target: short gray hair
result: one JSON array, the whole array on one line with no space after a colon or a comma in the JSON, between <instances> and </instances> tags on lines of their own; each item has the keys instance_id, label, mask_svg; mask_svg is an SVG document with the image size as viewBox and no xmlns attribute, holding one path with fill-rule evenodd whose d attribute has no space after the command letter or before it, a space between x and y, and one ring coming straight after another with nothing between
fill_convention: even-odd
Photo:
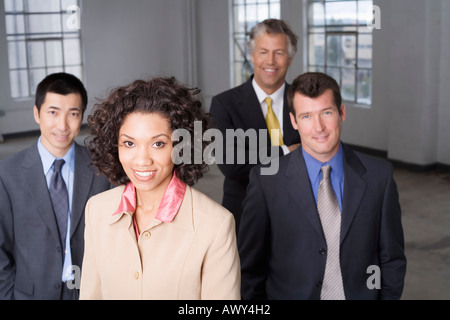
<instances>
[{"instance_id":1,"label":"short gray hair","mask_svg":"<svg viewBox=\"0 0 450 320\"><path fill-rule=\"evenodd\" d=\"M291 60L295 55L297 51L297 42L298 36L291 30L289 26L285 21L277 19L267 19L253 26L250 32L250 37L247 45L251 53L253 53L255 49L255 44L256 38L266 33L271 34L285 34L288 38L288 53Z\"/></svg>"}]
</instances>

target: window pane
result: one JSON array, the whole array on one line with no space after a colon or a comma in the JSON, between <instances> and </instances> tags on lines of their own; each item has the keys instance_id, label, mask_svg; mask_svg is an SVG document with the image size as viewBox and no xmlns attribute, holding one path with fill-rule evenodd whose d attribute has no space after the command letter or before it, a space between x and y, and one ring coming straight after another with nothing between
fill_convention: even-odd
<instances>
[{"instance_id":1,"label":"window pane","mask_svg":"<svg viewBox=\"0 0 450 320\"><path fill-rule=\"evenodd\" d=\"M62 66L63 64L62 50L61 41L47 41L46 44L46 54L47 58L46 62L47 66Z\"/></svg>"},{"instance_id":2,"label":"window pane","mask_svg":"<svg viewBox=\"0 0 450 320\"><path fill-rule=\"evenodd\" d=\"M373 5L373 1L359 1L358 4L358 24L367 26L367 22L371 23L373 19L373 15L372 11Z\"/></svg>"},{"instance_id":3,"label":"window pane","mask_svg":"<svg viewBox=\"0 0 450 320\"><path fill-rule=\"evenodd\" d=\"M341 51L343 52L342 57L341 64L342 66L346 66L355 67L356 59L356 36L352 35L343 35L341 41L343 50Z\"/></svg>"},{"instance_id":4,"label":"window pane","mask_svg":"<svg viewBox=\"0 0 450 320\"><path fill-rule=\"evenodd\" d=\"M79 5L78 0L61 0L61 7L62 11L63 11L67 12L67 8L72 5Z\"/></svg>"},{"instance_id":5,"label":"window pane","mask_svg":"<svg viewBox=\"0 0 450 320\"><path fill-rule=\"evenodd\" d=\"M36 92L37 85L38 85L40 81L41 81L45 78L46 74L46 72L45 68L41 68L37 69L31 69L29 73L31 73L29 75L31 92L34 93Z\"/></svg>"},{"instance_id":6,"label":"window pane","mask_svg":"<svg viewBox=\"0 0 450 320\"><path fill-rule=\"evenodd\" d=\"M269 7L265 5L258 5L257 8L257 21L262 21L268 17L270 16L269 13Z\"/></svg>"},{"instance_id":7,"label":"window pane","mask_svg":"<svg viewBox=\"0 0 450 320\"><path fill-rule=\"evenodd\" d=\"M314 3L309 6L308 13L308 22L310 26L321 26L325 25L325 20L324 5L321 3Z\"/></svg>"},{"instance_id":8,"label":"window pane","mask_svg":"<svg viewBox=\"0 0 450 320\"><path fill-rule=\"evenodd\" d=\"M344 100L353 101L355 101L355 69L349 69L345 68L343 69L342 70L342 76L341 93Z\"/></svg>"},{"instance_id":9,"label":"window pane","mask_svg":"<svg viewBox=\"0 0 450 320\"><path fill-rule=\"evenodd\" d=\"M369 68L373 67L372 66L372 35L370 34L365 34L361 35L361 33L358 38L358 67Z\"/></svg>"},{"instance_id":10,"label":"window pane","mask_svg":"<svg viewBox=\"0 0 450 320\"><path fill-rule=\"evenodd\" d=\"M327 36L327 65L332 66L339 66L340 64L341 49L340 36L336 35L334 36Z\"/></svg>"},{"instance_id":11,"label":"window pane","mask_svg":"<svg viewBox=\"0 0 450 320\"><path fill-rule=\"evenodd\" d=\"M30 14L27 18L28 28L27 32L32 33L59 33L62 31L61 26L61 19L59 14Z\"/></svg>"},{"instance_id":12,"label":"window pane","mask_svg":"<svg viewBox=\"0 0 450 320\"><path fill-rule=\"evenodd\" d=\"M44 42L40 42L34 41L28 43L29 61L29 66L32 68L41 67L45 67L46 63L45 54L45 49Z\"/></svg>"},{"instance_id":13,"label":"window pane","mask_svg":"<svg viewBox=\"0 0 450 320\"><path fill-rule=\"evenodd\" d=\"M25 7L27 12L57 12L61 11L60 5L60 1L58 0L25 0Z\"/></svg>"},{"instance_id":14,"label":"window pane","mask_svg":"<svg viewBox=\"0 0 450 320\"><path fill-rule=\"evenodd\" d=\"M324 65L325 61L324 59L325 47L325 38L323 34L310 34L309 37L309 63L315 65Z\"/></svg>"},{"instance_id":15,"label":"window pane","mask_svg":"<svg viewBox=\"0 0 450 320\"><path fill-rule=\"evenodd\" d=\"M27 68L26 53L26 49L25 42L23 41L13 41L8 43L8 51L9 65L11 69L23 68Z\"/></svg>"},{"instance_id":16,"label":"window pane","mask_svg":"<svg viewBox=\"0 0 450 320\"><path fill-rule=\"evenodd\" d=\"M359 70L358 73L358 78L357 85L358 83L357 103L366 104L370 104L372 99L372 74L371 70Z\"/></svg>"},{"instance_id":17,"label":"window pane","mask_svg":"<svg viewBox=\"0 0 450 320\"><path fill-rule=\"evenodd\" d=\"M24 16L22 15L7 15L5 16L6 30L7 34L23 34L25 31Z\"/></svg>"},{"instance_id":18,"label":"window pane","mask_svg":"<svg viewBox=\"0 0 450 320\"><path fill-rule=\"evenodd\" d=\"M327 67L326 72L329 75L335 79L340 86L341 86L341 82L340 69L338 68Z\"/></svg>"},{"instance_id":19,"label":"window pane","mask_svg":"<svg viewBox=\"0 0 450 320\"><path fill-rule=\"evenodd\" d=\"M5 0L5 12L10 12L23 11L23 3L22 1L12 0Z\"/></svg>"},{"instance_id":20,"label":"window pane","mask_svg":"<svg viewBox=\"0 0 450 320\"><path fill-rule=\"evenodd\" d=\"M270 4L270 18L274 18L279 19L280 17L280 4L276 2Z\"/></svg>"},{"instance_id":21,"label":"window pane","mask_svg":"<svg viewBox=\"0 0 450 320\"><path fill-rule=\"evenodd\" d=\"M78 39L65 39L64 42L64 54L65 64L69 65L80 64L81 64L81 56L80 43Z\"/></svg>"},{"instance_id":22,"label":"window pane","mask_svg":"<svg viewBox=\"0 0 450 320\"><path fill-rule=\"evenodd\" d=\"M356 23L357 12L356 7L356 1L338 1L336 2L326 2L325 5L326 19L326 23L332 25L355 25Z\"/></svg>"},{"instance_id":23,"label":"window pane","mask_svg":"<svg viewBox=\"0 0 450 320\"><path fill-rule=\"evenodd\" d=\"M82 67L80 66L70 66L65 68L65 72L68 73L72 74L78 78L82 81L83 81L82 71Z\"/></svg>"},{"instance_id":24,"label":"window pane","mask_svg":"<svg viewBox=\"0 0 450 320\"><path fill-rule=\"evenodd\" d=\"M16 98L30 95L29 94L27 70L19 70L17 71L10 71L11 91L11 97Z\"/></svg>"}]
</instances>

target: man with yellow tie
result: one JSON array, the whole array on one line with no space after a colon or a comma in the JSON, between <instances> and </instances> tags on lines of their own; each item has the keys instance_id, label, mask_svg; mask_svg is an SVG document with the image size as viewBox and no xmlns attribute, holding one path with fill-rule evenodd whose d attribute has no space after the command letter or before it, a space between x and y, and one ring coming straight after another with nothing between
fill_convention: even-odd
<instances>
[{"instance_id":1,"label":"man with yellow tie","mask_svg":"<svg viewBox=\"0 0 450 320\"><path fill-rule=\"evenodd\" d=\"M213 97L210 110L213 117L212 122L214 127L220 130L224 139L223 159L216 159L219 167L225 178L222 205L234 214L237 228L239 227L240 215L242 211L242 202L245 197L250 169L257 164L265 162L260 156L265 153L270 159L285 155L299 147L300 139L298 132L291 126L286 93L289 86L284 79L297 50L297 37L283 20L273 19L267 19L257 24L251 31L248 46L255 73L243 84ZM228 139L227 134L229 130L241 130L246 133L256 132L257 142L251 140L244 137L245 143L239 143L238 139ZM244 164L236 158L240 151L245 153L245 159ZM226 157L229 152L234 152L233 157ZM257 159L253 159L253 155L257 155Z\"/></svg>"}]
</instances>

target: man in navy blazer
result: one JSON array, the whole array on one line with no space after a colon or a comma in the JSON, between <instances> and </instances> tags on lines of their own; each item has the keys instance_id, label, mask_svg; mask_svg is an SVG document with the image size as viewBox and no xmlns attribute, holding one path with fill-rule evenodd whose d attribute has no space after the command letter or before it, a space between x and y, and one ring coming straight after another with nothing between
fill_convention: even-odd
<instances>
[{"instance_id":1,"label":"man in navy blazer","mask_svg":"<svg viewBox=\"0 0 450 320\"><path fill-rule=\"evenodd\" d=\"M246 193L250 169L257 164L265 163L269 159L277 158L294 150L298 147L300 140L298 133L292 126L289 119L289 112L286 93L289 86L285 81L286 73L295 55L297 48L297 37L283 20L273 19L267 19L255 26L251 31L248 45L252 62L254 66L254 73L248 81L238 86L213 97L210 110L213 126L221 131L224 143L223 158L215 157L219 168L225 177L223 187L224 191L222 205L234 214L237 228L239 227L239 220L242 209L241 205ZM267 133L268 126L265 119L268 107L265 101L266 96L273 99L272 107L280 124L284 145L272 147L269 133L262 136L261 132ZM250 141L241 133L254 133L257 140ZM228 135L232 131L236 133L237 139ZM226 158L231 152L235 153L233 157ZM239 154L246 154L243 158L239 159Z\"/></svg>"},{"instance_id":2,"label":"man in navy blazer","mask_svg":"<svg viewBox=\"0 0 450 320\"><path fill-rule=\"evenodd\" d=\"M38 142L10 157L0 161L0 299L43 299L47 300L64 299L78 299L80 272L84 250L84 211L86 202L90 197L111 187L107 179L94 171L87 149L74 142L74 138L78 135L87 103L87 93L81 81L71 74L57 73L46 77L37 87L34 111L34 117L40 127L41 135ZM65 159L61 172L69 194L69 204L66 241L62 242L49 191L50 180L53 173L53 163L54 159Z\"/></svg>"},{"instance_id":3,"label":"man in navy blazer","mask_svg":"<svg viewBox=\"0 0 450 320\"><path fill-rule=\"evenodd\" d=\"M345 299L400 299L403 289L406 267L401 212L396 184L393 178L393 168L386 160L377 158L353 151L340 141L341 128L346 116L345 106L341 102L340 89L335 80L323 73L306 73L296 78L291 85L288 95L292 124L299 132L302 142L302 147L280 159L279 170L275 175L261 175L257 167L251 170L247 196L244 202L238 241L242 274L242 299L321 299L328 249L317 207L317 197L321 174L321 166L331 164L330 180L341 211L341 221L339 237L339 265Z\"/></svg>"}]
</instances>

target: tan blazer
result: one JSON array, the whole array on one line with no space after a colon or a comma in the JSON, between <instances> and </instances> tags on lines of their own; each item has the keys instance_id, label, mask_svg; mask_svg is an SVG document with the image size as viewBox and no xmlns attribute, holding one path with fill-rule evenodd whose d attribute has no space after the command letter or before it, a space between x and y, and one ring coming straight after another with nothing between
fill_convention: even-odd
<instances>
[{"instance_id":1,"label":"tan blazer","mask_svg":"<svg viewBox=\"0 0 450 320\"><path fill-rule=\"evenodd\" d=\"M131 213L113 215L119 205L124 186L120 186L92 197L86 206L85 249L82 271L80 294L80 299L148 299L169 300L184 299L188 300L201 299L240 299L240 263L237 249L234 218L231 213L217 203L198 191L188 186L178 214L172 222L164 223L154 219L147 229L142 230L137 241Z\"/></svg>"}]
</instances>

